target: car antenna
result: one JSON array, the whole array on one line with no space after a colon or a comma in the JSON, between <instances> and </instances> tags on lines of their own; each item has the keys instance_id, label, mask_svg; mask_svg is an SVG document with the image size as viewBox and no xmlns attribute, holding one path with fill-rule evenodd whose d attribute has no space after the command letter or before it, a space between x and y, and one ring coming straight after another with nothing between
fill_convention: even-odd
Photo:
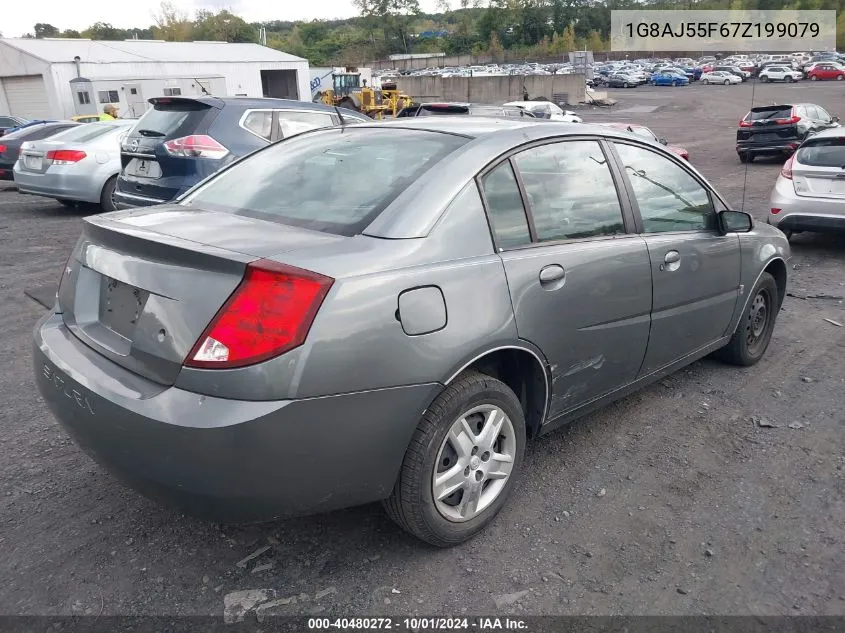
<instances>
[{"instance_id":1,"label":"car antenna","mask_svg":"<svg viewBox=\"0 0 845 633\"><path fill-rule=\"evenodd\" d=\"M346 121L343 116L338 106L334 106L336 112L340 121L341 128L342 127L346 126Z\"/></svg>"},{"instance_id":2,"label":"car antenna","mask_svg":"<svg viewBox=\"0 0 845 633\"><path fill-rule=\"evenodd\" d=\"M213 96L208 91L198 79L194 78L194 80L201 89L203 94L209 96Z\"/></svg>"},{"instance_id":3,"label":"car antenna","mask_svg":"<svg viewBox=\"0 0 845 633\"><path fill-rule=\"evenodd\" d=\"M743 184L742 197L741 211L746 212L746 202L747 182L749 166L749 160L746 160L744 167L745 167ZM749 110L749 114L754 107L755 91L757 82L755 80L752 84L751 103Z\"/></svg>"}]
</instances>

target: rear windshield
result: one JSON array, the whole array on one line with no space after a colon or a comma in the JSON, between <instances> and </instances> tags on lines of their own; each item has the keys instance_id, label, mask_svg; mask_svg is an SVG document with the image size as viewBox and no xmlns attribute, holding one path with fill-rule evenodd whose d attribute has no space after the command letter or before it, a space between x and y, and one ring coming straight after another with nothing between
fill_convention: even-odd
<instances>
[{"instance_id":1,"label":"rear windshield","mask_svg":"<svg viewBox=\"0 0 845 633\"><path fill-rule=\"evenodd\" d=\"M788 105L784 106L777 106L766 108L756 108L751 110L746 116L746 120L755 121L771 119L788 119L792 117L792 106Z\"/></svg>"},{"instance_id":2,"label":"rear windshield","mask_svg":"<svg viewBox=\"0 0 845 633\"><path fill-rule=\"evenodd\" d=\"M799 163L810 166L827 167L833 167L845 169L845 137L837 137L835 138L823 138L807 141L797 152L796 159Z\"/></svg>"},{"instance_id":3,"label":"rear windshield","mask_svg":"<svg viewBox=\"0 0 845 633\"><path fill-rule=\"evenodd\" d=\"M126 129L119 126L106 124L90 123L71 128L53 136L54 140L66 141L80 143L89 142L110 132L122 129Z\"/></svg>"},{"instance_id":4,"label":"rear windshield","mask_svg":"<svg viewBox=\"0 0 845 633\"><path fill-rule=\"evenodd\" d=\"M133 135L160 137L169 137L180 136L194 131L209 109L207 105L186 100L181 102L160 103L151 108L139 119L132 132Z\"/></svg>"},{"instance_id":5,"label":"rear windshield","mask_svg":"<svg viewBox=\"0 0 845 633\"><path fill-rule=\"evenodd\" d=\"M276 144L254 154L223 172L185 199L183 204L346 236L359 234L404 190L438 162L469 140L464 137L430 131L364 128L354 127L331 133L304 134Z\"/></svg>"}]
</instances>

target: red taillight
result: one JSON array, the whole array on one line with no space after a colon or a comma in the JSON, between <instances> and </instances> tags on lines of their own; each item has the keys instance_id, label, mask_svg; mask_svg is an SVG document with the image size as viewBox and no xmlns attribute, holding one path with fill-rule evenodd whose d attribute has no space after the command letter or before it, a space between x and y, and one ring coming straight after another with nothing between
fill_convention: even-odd
<instances>
[{"instance_id":1,"label":"red taillight","mask_svg":"<svg viewBox=\"0 0 845 633\"><path fill-rule=\"evenodd\" d=\"M794 153L786 162L783 167L780 173L784 178L792 180L793 176L792 167L795 157Z\"/></svg>"},{"instance_id":2,"label":"red taillight","mask_svg":"<svg viewBox=\"0 0 845 633\"><path fill-rule=\"evenodd\" d=\"M753 126L753 122L744 119L739 122L739 127L751 127Z\"/></svg>"},{"instance_id":3,"label":"red taillight","mask_svg":"<svg viewBox=\"0 0 845 633\"><path fill-rule=\"evenodd\" d=\"M208 135L191 135L167 141L163 144L165 149L171 156L180 157L184 157L218 159L224 158L229 152L227 148Z\"/></svg>"},{"instance_id":4,"label":"red taillight","mask_svg":"<svg viewBox=\"0 0 845 633\"><path fill-rule=\"evenodd\" d=\"M248 265L243 279L200 337L185 361L185 366L200 368L231 368L254 364L282 354L302 344L320 307L334 280L319 274L266 260L262 260Z\"/></svg>"},{"instance_id":5,"label":"red taillight","mask_svg":"<svg viewBox=\"0 0 845 633\"><path fill-rule=\"evenodd\" d=\"M783 118L784 119L777 119L773 120L773 123L778 124L793 124L798 123L802 118L794 115L787 119Z\"/></svg>"},{"instance_id":6,"label":"red taillight","mask_svg":"<svg viewBox=\"0 0 845 633\"><path fill-rule=\"evenodd\" d=\"M782 209L778 208L771 208L771 214L775 215L780 213Z\"/></svg>"},{"instance_id":7,"label":"red taillight","mask_svg":"<svg viewBox=\"0 0 845 633\"><path fill-rule=\"evenodd\" d=\"M87 155L84 151L78 150L52 150L47 152L46 157L48 160L52 160L53 164L59 165L76 163L84 159Z\"/></svg>"},{"instance_id":8,"label":"red taillight","mask_svg":"<svg viewBox=\"0 0 845 633\"><path fill-rule=\"evenodd\" d=\"M7 146L3 144L0 144L0 154L5 153L7 150Z\"/></svg>"}]
</instances>

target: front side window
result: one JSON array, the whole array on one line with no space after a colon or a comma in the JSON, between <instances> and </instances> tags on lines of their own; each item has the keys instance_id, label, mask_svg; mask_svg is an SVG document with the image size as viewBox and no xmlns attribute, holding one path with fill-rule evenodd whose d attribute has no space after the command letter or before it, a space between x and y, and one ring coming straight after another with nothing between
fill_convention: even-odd
<instances>
[{"instance_id":1,"label":"front side window","mask_svg":"<svg viewBox=\"0 0 845 633\"><path fill-rule=\"evenodd\" d=\"M523 181L538 241L548 241L617 235L625 232L621 208L612 176L601 147L597 141L569 141L540 146L526 150L517 155L514 160Z\"/></svg>"},{"instance_id":2,"label":"front side window","mask_svg":"<svg viewBox=\"0 0 845 633\"><path fill-rule=\"evenodd\" d=\"M709 193L690 173L668 158L648 149L616 142L615 147L620 156L637 201L645 233L655 233L685 231L710 231L716 229L716 215Z\"/></svg>"},{"instance_id":3,"label":"front side window","mask_svg":"<svg viewBox=\"0 0 845 633\"><path fill-rule=\"evenodd\" d=\"M283 141L256 152L223 171L186 197L182 203L187 207L195 207L346 236L359 234L399 195L442 160L467 142L467 137L417 130L382 129L353 126Z\"/></svg>"},{"instance_id":4,"label":"front side window","mask_svg":"<svg viewBox=\"0 0 845 633\"><path fill-rule=\"evenodd\" d=\"M504 249L518 247L531 243L531 238L521 194L510 162L506 161L495 168L482 179L482 187L487 205L489 219L497 247Z\"/></svg>"}]
</instances>

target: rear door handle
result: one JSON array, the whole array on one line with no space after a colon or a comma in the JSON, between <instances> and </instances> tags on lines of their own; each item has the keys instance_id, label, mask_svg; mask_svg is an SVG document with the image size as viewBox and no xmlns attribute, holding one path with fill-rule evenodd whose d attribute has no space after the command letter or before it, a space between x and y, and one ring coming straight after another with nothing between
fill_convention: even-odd
<instances>
[{"instance_id":1,"label":"rear door handle","mask_svg":"<svg viewBox=\"0 0 845 633\"><path fill-rule=\"evenodd\" d=\"M549 265L540 270L539 277L540 284L550 284L559 281L565 277L565 271L562 266L555 264L553 265Z\"/></svg>"},{"instance_id":2,"label":"rear door handle","mask_svg":"<svg viewBox=\"0 0 845 633\"><path fill-rule=\"evenodd\" d=\"M675 250L671 250L665 254L663 263L659 267L661 271L667 271L672 272L678 270L680 266L681 256L679 252Z\"/></svg>"}]
</instances>

